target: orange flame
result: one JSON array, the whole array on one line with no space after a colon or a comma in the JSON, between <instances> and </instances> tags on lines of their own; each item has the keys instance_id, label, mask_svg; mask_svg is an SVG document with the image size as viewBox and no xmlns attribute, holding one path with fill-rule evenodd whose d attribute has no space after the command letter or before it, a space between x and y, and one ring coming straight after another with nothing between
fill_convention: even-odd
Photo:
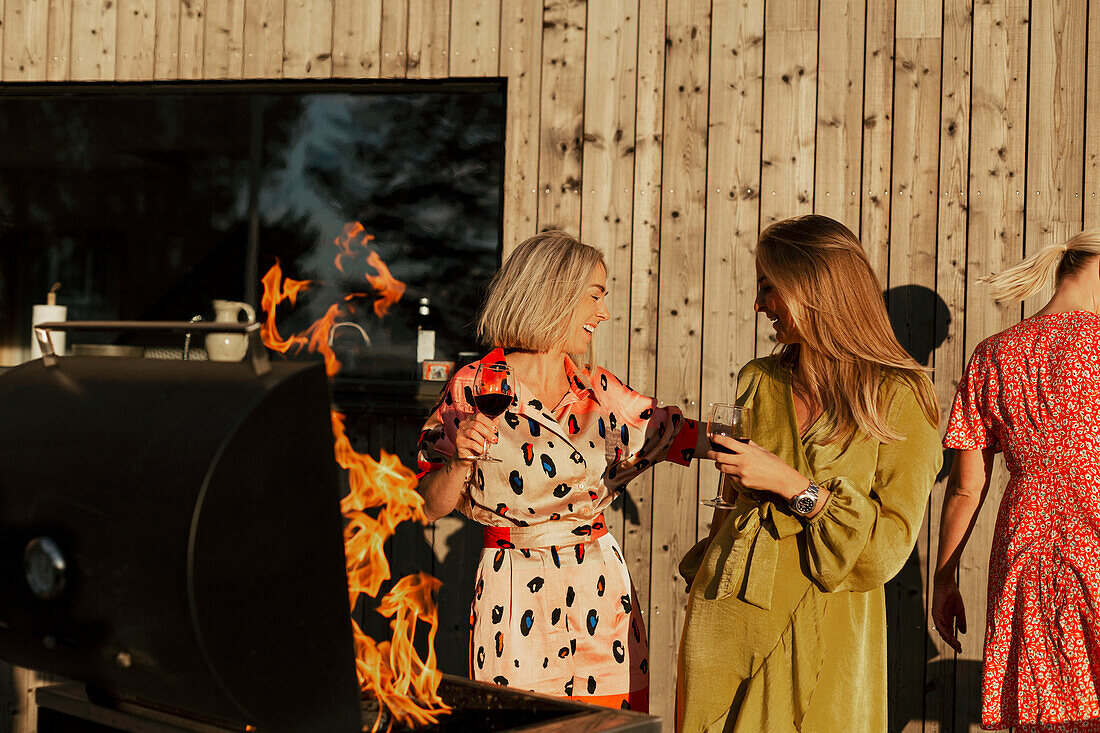
<instances>
[{"instance_id":1,"label":"orange flame","mask_svg":"<svg viewBox=\"0 0 1100 733\"><path fill-rule=\"evenodd\" d=\"M299 350L307 343L308 339L292 336L285 340L279 335L276 325L276 307L285 300L289 300L292 305L296 303L298 293L311 285L311 281L283 279L281 264L277 261L262 278L263 292L260 306L267 316L261 328L261 340L270 349L284 353L295 347Z\"/></svg>"},{"instance_id":2,"label":"orange flame","mask_svg":"<svg viewBox=\"0 0 1100 733\"><path fill-rule=\"evenodd\" d=\"M300 291L310 286L313 282L283 279L280 265L277 261L261 279L264 287L260 305L266 315L261 328L261 339L268 348L283 353L291 351L298 353L304 348L311 352L320 352L324 359L328 376L333 376L338 373L341 365L328 345L329 334L341 313L340 304L332 304L323 317L312 324L301 334L292 335L284 339L278 332L276 324L276 309L285 299L294 304Z\"/></svg>"},{"instance_id":3,"label":"orange flame","mask_svg":"<svg viewBox=\"0 0 1100 733\"><path fill-rule=\"evenodd\" d=\"M390 306L399 301L405 290L406 285L393 277L385 263L373 249L368 256L367 262L379 272L377 276L366 275L367 280L375 289L379 293L379 297L374 301L374 311L380 317L386 316Z\"/></svg>"},{"instance_id":4,"label":"orange flame","mask_svg":"<svg viewBox=\"0 0 1100 733\"><path fill-rule=\"evenodd\" d=\"M398 673L392 688L403 697L413 697L431 705L446 706L437 691L441 676L437 669L434 641L438 628L438 613L432 596L441 586L441 581L424 573L417 573L400 579L379 603L378 612L387 617L394 617L390 625L393 632L389 652L389 666ZM417 623L422 618L429 626L427 652L427 660L421 660L414 647L414 636ZM411 659L415 664L403 664L404 659Z\"/></svg>"},{"instance_id":5,"label":"orange flame","mask_svg":"<svg viewBox=\"0 0 1100 733\"><path fill-rule=\"evenodd\" d=\"M356 257L355 245L368 251L367 262L379 274L373 275L368 273L364 276L376 292L377 296L374 302L374 310L377 316L384 317L391 306L400 300L406 289L406 284L394 278L386 264L376 252L366 245L373 240L374 236L366 233L363 226L359 221L346 224L341 234L333 241L340 250L336 257L335 263L340 272L345 272L344 261Z\"/></svg>"},{"instance_id":6,"label":"orange flame","mask_svg":"<svg viewBox=\"0 0 1100 733\"><path fill-rule=\"evenodd\" d=\"M373 241L375 236L365 233L365 229L360 222L351 222L344 225L342 233L333 241L341 251L336 257L335 264L340 272L345 272L343 262L354 257L351 246L355 239L361 235L360 245L365 246L367 242Z\"/></svg>"},{"instance_id":7,"label":"orange flame","mask_svg":"<svg viewBox=\"0 0 1100 733\"><path fill-rule=\"evenodd\" d=\"M439 716L451 710L437 693L440 680L434 646L439 617L432 596L442 583L422 572L398 580L378 604L377 612L391 618L392 640L376 643L352 620L357 674L362 692L371 692L391 713L394 719L405 725L437 724ZM337 463L348 472L349 493L341 502L341 510L348 521L344 533L350 607L353 611L361 593L377 598L383 583L392 577L384 546L401 522L412 520L427 524L415 474L382 449L379 460L355 452L346 434L344 414L331 412ZM295 304L298 293L313 283L284 279L278 262L262 278L264 291L261 303L266 316L260 335L266 346L282 353L304 349L322 354L330 377L341 369L327 341L338 316L344 315L340 303L333 303L322 317L303 332L283 339L276 328L275 310L283 300ZM385 264L372 249L366 261L380 273L366 278L377 291L373 309L381 318L403 293L406 286L393 278ZM362 233L360 245L372 239L358 222L345 226L343 235L335 241L341 250L336 259L337 268L343 271L343 261L353 254L350 242ZM427 659L421 659L413 644L418 620L428 624ZM349 312L354 308L351 297L344 297ZM371 731L379 730L380 715ZM366 510L377 510L374 517Z\"/></svg>"},{"instance_id":8,"label":"orange flame","mask_svg":"<svg viewBox=\"0 0 1100 733\"><path fill-rule=\"evenodd\" d=\"M299 353L303 348L312 353L321 353L325 362L327 374L331 377L339 372L341 365L328 345L330 333L337 322L355 311L355 300L369 296L364 293L350 293L343 296L346 305L336 303L331 305L325 315L300 334L292 335L284 339L279 333L276 324L276 308L285 301L295 306L299 293L313 285L313 281L284 278L280 263L276 262L261 279L263 286L261 306L266 315L261 331L261 338L268 347L281 353ZM375 236L366 233L360 221L345 225L341 234L334 241L339 251L334 260L339 272L345 272L345 262L356 258L362 251L366 252L366 263L379 274L365 273L365 278L374 290L373 310L380 319L388 314L390 307L400 300L406 289L406 284L396 279L378 253L366 246Z\"/></svg>"},{"instance_id":9,"label":"orange flame","mask_svg":"<svg viewBox=\"0 0 1100 733\"><path fill-rule=\"evenodd\" d=\"M436 692L440 681L434 646L439 617L431 595L440 585L440 581L420 573L400 579L382 599L377 610L386 617L393 617L391 641L378 644L364 633L353 620L357 670L362 690L371 692L400 720L407 723L425 724L438 722L438 713L449 709ZM361 592L376 598L382 584L391 577L389 564L384 553L384 545L401 522L412 519L426 524L422 498L416 490L417 477L396 458L383 450L378 461L354 451L346 435L343 415L334 412L332 417L338 463L348 471L349 493L341 502L341 511L349 520L344 533L350 604L353 609ZM427 660L422 660L412 645L418 618L429 624ZM371 517L365 510L379 507L377 518Z\"/></svg>"}]
</instances>

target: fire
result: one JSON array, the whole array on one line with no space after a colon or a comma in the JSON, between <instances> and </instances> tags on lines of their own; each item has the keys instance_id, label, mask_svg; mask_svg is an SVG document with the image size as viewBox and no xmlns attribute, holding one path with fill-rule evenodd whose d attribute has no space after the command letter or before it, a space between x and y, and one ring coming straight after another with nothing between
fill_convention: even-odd
<instances>
[{"instance_id":1,"label":"fire","mask_svg":"<svg viewBox=\"0 0 1100 733\"><path fill-rule=\"evenodd\" d=\"M431 594L441 586L439 581L422 573L400 579L381 600L377 611L391 618L392 640L377 644L353 622L358 674L362 690L371 692L402 722L413 724L436 723L440 712L449 709L437 693L440 680L434 649L434 641L438 628L438 616ZM341 501L341 510L349 520L344 533L350 604L352 608L361 592L376 598L382 584L391 577L389 564L384 553L384 544L393 535L397 525L410 519L426 523L422 509L423 499L416 490L417 476L394 456L381 450L379 461L353 451L345 432L344 415L333 412L337 462L348 471L350 493ZM418 619L429 624L427 659L421 659L412 644ZM380 507L376 518L365 511Z\"/></svg>"},{"instance_id":2,"label":"fire","mask_svg":"<svg viewBox=\"0 0 1100 733\"><path fill-rule=\"evenodd\" d=\"M339 372L341 365L328 345L330 333L335 324L355 311L355 301L369 296L364 293L351 293L344 296L343 303L333 303L323 317L312 324L304 332L284 338L279 334L276 324L276 308L285 301L295 306L299 294L313 285L313 281L284 278L280 263L276 262L262 278L263 292L261 306L266 316L261 328L261 338L268 348L283 353L299 353L302 349L323 355L327 374L331 377ZM365 278L374 291L373 310L379 318L384 317L392 306L400 300L406 289L406 284L396 279L378 253L367 245L375 236L365 233L362 223L354 222L345 225L340 236L335 238L334 243L339 250L335 257L335 265L341 273L346 272L344 265L365 253L365 262L378 274L364 273Z\"/></svg>"},{"instance_id":3,"label":"fire","mask_svg":"<svg viewBox=\"0 0 1100 733\"><path fill-rule=\"evenodd\" d=\"M310 286L311 282L307 280L284 279L280 265L277 261L262 278L263 290L261 308L267 314L261 329L261 337L264 344L270 349L284 354L292 348L299 349L308 343L308 339L296 336L284 340L278 333L275 320L277 306L286 299L292 304L296 304L298 293Z\"/></svg>"},{"instance_id":4,"label":"fire","mask_svg":"<svg viewBox=\"0 0 1100 733\"><path fill-rule=\"evenodd\" d=\"M437 692L441 678L433 646L439 623L433 594L442 583L421 572L398 580L379 602L378 612L391 619L392 640L377 643L352 620L357 673L361 689L374 695L405 726L437 723L440 716L450 710ZM383 547L401 522L412 520L427 524L415 474L392 455L380 450L379 461L354 451L346 434L344 414L331 412L337 464L347 471L349 493L341 502L341 511L347 519L344 536L350 607L353 611L360 594L376 597L392 573ZM262 277L265 320L260 333L265 346L281 353L307 351L322 354L330 377L341 369L329 345L329 335L338 318L354 309L355 293L330 306L323 317L309 326L304 332L283 338L276 329L275 310L285 299L294 305L298 294L313 283L284 278L278 262ZM379 275L365 275L375 292L374 311L380 318L402 297L406 285L395 279L377 253L365 246L372 238L357 221L346 226L337 240L336 267L343 273L345 263L361 249L370 251L366 261ZM421 659L413 643L419 620L428 624L427 659ZM378 730L381 718L377 719L372 730Z\"/></svg>"},{"instance_id":5,"label":"fire","mask_svg":"<svg viewBox=\"0 0 1100 733\"><path fill-rule=\"evenodd\" d=\"M377 275L365 274L366 279L374 289L377 295L373 305L376 315L381 318L387 314L390 307L401 299L407 286L392 276L388 267L378 254L366 245L373 240L374 236L366 233L362 224L358 222L346 223L341 234L333 241L340 250L335 260L336 267L343 273L345 261L356 257L356 247L367 250L367 263L377 271Z\"/></svg>"}]
</instances>

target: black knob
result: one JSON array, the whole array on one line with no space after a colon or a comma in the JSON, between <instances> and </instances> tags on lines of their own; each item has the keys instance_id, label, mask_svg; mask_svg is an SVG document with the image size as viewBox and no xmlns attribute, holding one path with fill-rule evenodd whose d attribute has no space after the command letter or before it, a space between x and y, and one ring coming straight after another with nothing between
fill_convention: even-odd
<instances>
[{"instance_id":1,"label":"black knob","mask_svg":"<svg viewBox=\"0 0 1100 733\"><path fill-rule=\"evenodd\" d=\"M64 591L66 579L66 561L57 544L49 537L39 537L29 541L24 553L24 571L27 582L32 592L39 598L47 601L55 599Z\"/></svg>"}]
</instances>

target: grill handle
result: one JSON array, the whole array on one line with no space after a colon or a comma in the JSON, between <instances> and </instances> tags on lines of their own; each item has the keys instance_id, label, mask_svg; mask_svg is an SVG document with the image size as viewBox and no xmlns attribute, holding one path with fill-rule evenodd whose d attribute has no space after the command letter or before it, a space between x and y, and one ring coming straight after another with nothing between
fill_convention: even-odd
<instances>
[{"instance_id":1,"label":"grill handle","mask_svg":"<svg viewBox=\"0 0 1100 733\"><path fill-rule=\"evenodd\" d=\"M261 324L256 322L242 323L163 321L65 321L39 323L34 328L34 334L40 348L44 365L50 368L57 363L58 357L53 347L49 332L97 332L108 331L138 333L176 333L189 335L193 333L243 333L248 336L252 368L257 377L266 374L271 370L268 353L260 337Z\"/></svg>"}]
</instances>

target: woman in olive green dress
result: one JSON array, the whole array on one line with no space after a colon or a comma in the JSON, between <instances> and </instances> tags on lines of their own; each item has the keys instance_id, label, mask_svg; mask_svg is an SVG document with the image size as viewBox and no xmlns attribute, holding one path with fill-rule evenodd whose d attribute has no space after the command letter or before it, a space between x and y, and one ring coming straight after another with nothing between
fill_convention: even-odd
<instances>
[{"instance_id":1,"label":"woman in olive green dress","mask_svg":"<svg viewBox=\"0 0 1100 733\"><path fill-rule=\"evenodd\" d=\"M901 569L912 549L941 460L938 433L939 410L931 383L895 339L884 307L879 283L856 236L840 223L816 214L778 222L762 233L757 250L758 294L754 308L770 318L781 347L776 355L752 361L738 374L737 403L752 409L752 441L745 445L721 437L715 438L730 451L709 454L726 478L724 492L736 508L715 513L710 537L696 545L680 565L691 586L679 660L677 730L786 733L887 730L887 670L884 584Z\"/></svg>"}]
</instances>

